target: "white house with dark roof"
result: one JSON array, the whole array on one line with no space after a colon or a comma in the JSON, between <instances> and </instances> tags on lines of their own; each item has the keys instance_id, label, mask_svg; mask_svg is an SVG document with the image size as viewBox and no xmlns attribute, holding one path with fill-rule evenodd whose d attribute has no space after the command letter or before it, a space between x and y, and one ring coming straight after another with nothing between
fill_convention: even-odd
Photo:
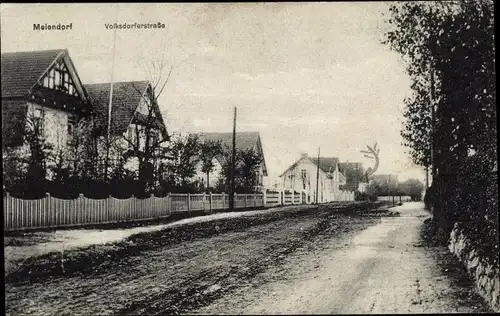
<instances>
[{"instance_id":1,"label":"white house with dark roof","mask_svg":"<svg viewBox=\"0 0 500 316\"><path fill-rule=\"evenodd\" d=\"M340 186L346 183L345 176L339 170L339 159L334 157L319 157L319 178L317 178L318 168L318 159L315 157L309 157L306 153L302 153L301 158L295 162L280 175L280 185L282 190L288 190L298 192L306 192L312 199L311 203L316 201L316 186L318 181L318 202L325 202L337 200L337 196L341 193Z\"/></svg>"},{"instance_id":2,"label":"white house with dark roof","mask_svg":"<svg viewBox=\"0 0 500 316\"><path fill-rule=\"evenodd\" d=\"M268 172L267 168L260 135L258 132L237 132L235 138L236 150L242 151L252 149L261 156L261 162L258 171L258 186L257 190L262 190L264 185L264 177L268 177ZM189 135L198 137L199 142L211 141L221 143L222 149L229 153L232 149L232 141L233 133L194 133ZM219 181L221 174L222 165L224 164L224 155L218 155L213 162L215 166L214 171L210 174L209 181L209 187L215 187ZM201 162L198 162L196 166L196 174L193 180L197 180L206 185L206 174L201 169Z\"/></svg>"},{"instance_id":3,"label":"white house with dark roof","mask_svg":"<svg viewBox=\"0 0 500 316\"><path fill-rule=\"evenodd\" d=\"M25 52L2 53L1 58L2 140L2 148L11 147L20 147L23 143L23 131L29 121L36 121L43 127L43 131L46 141L52 144L56 149L66 146L71 139L74 126L82 118L90 113L91 107L87 96L67 49L52 50Z\"/></svg>"},{"instance_id":4,"label":"white house with dark roof","mask_svg":"<svg viewBox=\"0 0 500 316\"><path fill-rule=\"evenodd\" d=\"M28 154L30 146L25 141L26 136L25 131L40 131L45 141L51 145L54 153L66 152L67 147L73 139L76 126L81 119L90 115L92 107L67 49L2 53L1 59L2 155L5 163L10 153L23 156ZM50 167L56 163L51 159L45 161L47 172L46 176L51 177Z\"/></svg>"},{"instance_id":5,"label":"white house with dark roof","mask_svg":"<svg viewBox=\"0 0 500 316\"><path fill-rule=\"evenodd\" d=\"M138 167L138 160L136 157L144 150L146 141L145 126L153 126L153 128L149 128L150 134L150 144L154 144L169 140L169 136L152 87L149 81L132 81L128 82L115 82L113 85L113 96L111 108L111 119L109 124L109 102L111 83L86 84L85 88L92 103L97 132L99 136L106 137L108 125L110 126L110 135L118 144L117 148L127 148L131 151L137 151L130 156L132 156L125 168L135 172ZM113 152L111 159L114 160L118 159L118 155L122 155L124 152ZM153 161L153 167L156 167L157 161ZM155 146L150 145L149 148Z\"/></svg>"}]
</instances>

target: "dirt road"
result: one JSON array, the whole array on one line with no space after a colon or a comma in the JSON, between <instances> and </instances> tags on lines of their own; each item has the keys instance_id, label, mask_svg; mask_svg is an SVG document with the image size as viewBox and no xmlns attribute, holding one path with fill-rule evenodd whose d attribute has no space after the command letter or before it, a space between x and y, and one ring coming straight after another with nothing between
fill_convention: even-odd
<instances>
[{"instance_id":1,"label":"dirt road","mask_svg":"<svg viewBox=\"0 0 500 316\"><path fill-rule=\"evenodd\" d=\"M458 286L441 268L437 262L439 249L425 249L420 242L420 233L423 222L429 216L420 203L409 203L395 209L401 213L400 217L383 218L382 222L359 233L349 240L327 239L322 243L321 250L313 255L298 256L291 260L288 267L287 280L268 283L257 290L242 291L236 295L228 296L218 302L197 311L198 313L221 314L300 314L395 313L433 313L456 312L469 313L488 310L483 303L470 289L470 284L464 287ZM271 269L268 274L274 274Z\"/></svg>"},{"instance_id":2,"label":"dirt road","mask_svg":"<svg viewBox=\"0 0 500 316\"><path fill-rule=\"evenodd\" d=\"M388 312L481 311L481 306L454 298L460 291L437 266L431 254L419 245L418 231L426 215L418 204L401 210L402 217L381 217L379 213L367 212L360 207L339 210L328 207L293 207L280 212L197 223L132 236L120 243L109 245L96 245L66 253L64 270L60 269L59 254L49 254L28 260L17 274L8 275L6 279L6 314L10 315L171 314L188 313L223 314L335 313Z\"/></svg>"}]
</instances>

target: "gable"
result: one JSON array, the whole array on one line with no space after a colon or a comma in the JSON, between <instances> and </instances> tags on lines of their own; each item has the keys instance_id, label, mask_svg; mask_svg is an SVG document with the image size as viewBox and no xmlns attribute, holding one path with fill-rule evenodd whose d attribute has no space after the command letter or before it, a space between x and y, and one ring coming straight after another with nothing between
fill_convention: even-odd
<instances>
[{"instance_id":1,"label":"gable","mask_svg":"<svg viewBox=\"0 0 500 316\"><path fill-rule=\"evenodd\" d=\"M302 157L295 162L282 173L279 177L281 177L285 175L285 174L303 164L307 164L316 166L309 157Z\"/></svg>"},{"instance_id":2,"label":"gable","mask_svg":"<svg viewBox=\"0 0 500 316\"><path fill-rule=\"evenodd\" d=\"M69 68L66 63L65 58L57 58L52 65L38 81L38 84L46 88L57 90L63 92L67 94L75 97L84 98L83 92L81 88L77 89L73 76L74 72L70 72Z\"/></svg>"},{"instance_id":3,"label":"gable","mask_svg":"<svg viewBox=\"0 0 500 316\"><path fill-rule=\"evenodd\" d=\"M137 111L143 99L149 84L147 81L136 81L134 82L117 82L113 83L113 98L111 108L111 133L116 136L125 133L127 129L132 122L134 118L140 120L145 117ZM111 89L111 83L100 83L96 84L90 84L84 85L96 116L96 126L105 133L108 124L109 108L109 101ZM160 116L156 118L161 120L161 113Z\"/></svg>"},{"instance_id":4,"label":"gable","mask_svg":"<svg viewBox=\"0 0 500 316\"><path fill-rule=\"evenodd\" d=\"M1 88L2 98L21 97L26 97L33 85L37 83L40 78L51 65L57 57L62 55L66 50L60 49L55 50L36 51L22 52L1 53Z\"/></svg>"}]
</instances>

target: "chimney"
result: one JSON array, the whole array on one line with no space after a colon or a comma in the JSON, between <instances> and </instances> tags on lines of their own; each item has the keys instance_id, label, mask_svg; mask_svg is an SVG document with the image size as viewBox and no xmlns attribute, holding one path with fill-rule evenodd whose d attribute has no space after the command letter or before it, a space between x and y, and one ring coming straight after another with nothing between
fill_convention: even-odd
<instances>
[{"instance_id":1,"label":"chimney","mask_svg":"<svg viewBox=\"0 0 500 316\"><path fill-rule=\"evenodd\" d=\"M308 154L306 153L301 153L301 158L307 158L308 156Z\"/></svg>"}]
</instances>

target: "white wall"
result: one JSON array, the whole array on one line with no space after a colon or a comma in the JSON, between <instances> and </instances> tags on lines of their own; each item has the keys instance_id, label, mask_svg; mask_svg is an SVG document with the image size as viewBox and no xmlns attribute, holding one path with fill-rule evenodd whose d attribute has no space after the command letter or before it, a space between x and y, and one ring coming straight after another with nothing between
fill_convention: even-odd
<instances>
[{"instance_id":1,"label":"white wall","mask_svg":"<svg viewBox=\"0 0 500 316\"><path fill-rule=\"evenodd\" d=\"M298 192L306 191L310 195L314 196L316 192L317 172L317 165L312 162L309 158L303 157L298 162L295 168L288 170L284 175L280 177L280 183L281 189L288 190L294 190ZM335 194L339 192L339 185L340 175L337 168L333 173L333 179L328 178L326 173L320 170L319 175L318 192L319 190L319 201L328 201L333 200ZM306 174L305 189L301 175L302 174L302 170L306 170ZM293 174L293 178L289 177Z\"/></svg>"},{"instance_id":2,"label":"white wall","mask_svg":"<svg viewBox=\"0 0 500 316\"><path fill-rule=\"evenodd\" d=\"M210 172L209 177L209 187L216 187L216 184L217 185L221 175L222 167L216 158L213 159L214 168L212 172ZM202 169L202 164L200 160L196 165L196 172L195 176L191 179L191 181L195 181L197 180L204 183L206 186L206 173L202 172L201 167Z\"/></svg>"},{"instance_id":3,"label":"white wall","mask_svg":"<svg viewBox=\"0 0 500 316\"><path fill-rule=\"evenodd\" d=\"M67 147L68 135L68 119L69 113L59 110L47 107L42 106L34 103L28 102L28 111L27 117L30 118L32 117L37 109L41 110L43 114L44 134L46 141L54 146L54 149L65 148Z\"/></svg>"}]
</instances>

